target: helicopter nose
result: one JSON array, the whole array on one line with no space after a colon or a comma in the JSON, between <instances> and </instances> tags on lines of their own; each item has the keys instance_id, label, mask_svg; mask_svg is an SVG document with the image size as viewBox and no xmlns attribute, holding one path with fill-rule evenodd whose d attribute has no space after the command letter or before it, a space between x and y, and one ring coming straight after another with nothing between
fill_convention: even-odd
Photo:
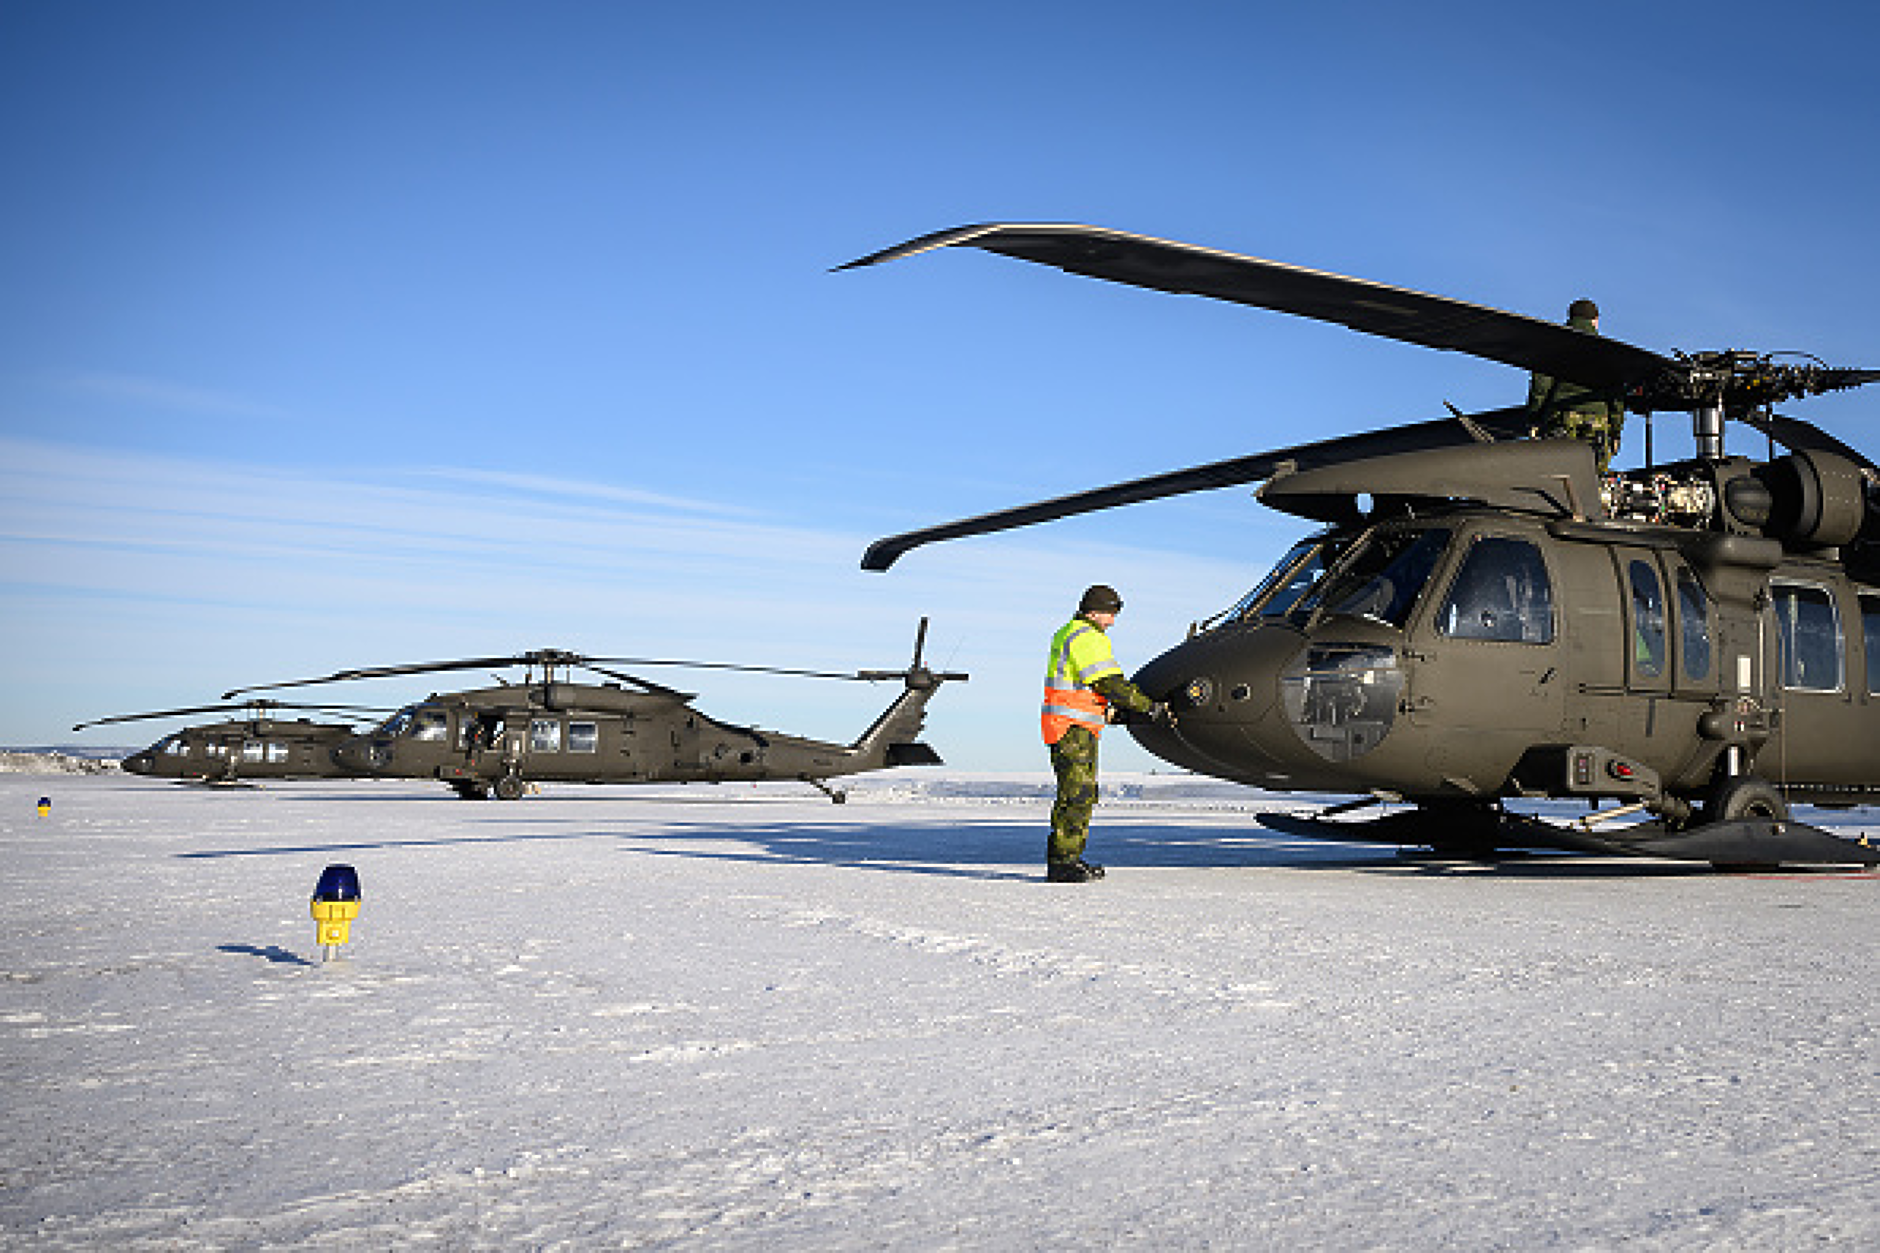
<instances>
[{"instance_id":1,"label":"helicopter nose","mask_svg":"<svg viewBox=\"0 0 1880 1253\"><path fill-rule=\"evenodd\" d=\"M1305 647L1304 636L1288 626L1267 625L1218 629L1188 640L1144 665L1133 681L1152 697L1168 704L1176 719L1174 726L1131 722L1130 733L1150 752L1177 765L1211 775L1273 786L1291 784L1315 762L1287 721L1281 705L1280 676Z\"/></svg>"},{"instance_id":2,"label":"helicopter nose","mask_svg":"<svg viewBox=\"0 0 1880 1253\"><path fill-rule=\"evenodd\" d=\"M124 759L120 763L120 768L129 773L140 775L149 775L154 773L154 759L152 755L144 752L140 752Z\"/></svg>"}]
</instances>

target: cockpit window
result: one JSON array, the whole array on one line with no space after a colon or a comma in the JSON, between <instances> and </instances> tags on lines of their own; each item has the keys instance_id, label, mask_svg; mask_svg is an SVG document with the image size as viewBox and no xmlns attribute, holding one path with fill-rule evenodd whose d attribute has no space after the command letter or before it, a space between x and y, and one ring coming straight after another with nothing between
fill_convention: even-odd
<instances>
[{"instance_id":1,"label":"cockpit window","mask_svg":"<svg viewBox=\"0 0 1880 1253\"><path fill-rule=\"evenodd\" d=\"M1371 533L1353 553L1299 601L1290 618L1297 623L1316 612L1367 617L1403 629L1410 612L1450 540L1451 532L1444 527L1415 530L1394 529Z\"/></svg>"},{"instance_id":2,"label":"cockpit window","mask_svg":"<svg viewBox=\"0 0 1880 1253\"><path fill-rule=\"evenodd\" d=\"M1512 538L1482 537L1473 544L1437 616L1438 631L1453 638L1541 644L1551 643L1555 635L1550 581L1539 551L1529 542Z\"/></svg>"},{"instance_id":3,"label":"cockpit window","mask_svg":"<svg viewBox=\"0 0 1880 1253\"><path fill-rule=\"evenodd\" d=\"M446 741L449 737L449 715L443 710L421 706L410 706L396 713L381 726L379 734L384 738L407 736L420 741Z\"/></svg>"},{"instance_id":4,"label":"cockpit window","mask_svg":"<svg viewBox=\"0 0 1880 1253\"><path fill-rule=\"evenodd\" d=\"M1320 577L1343 549L1345 541L1326 535L1317 535L1296 543L1254 589L1248 593L1220 618L1233 622L1284 618Z\"/></svg>"}]
</instances>

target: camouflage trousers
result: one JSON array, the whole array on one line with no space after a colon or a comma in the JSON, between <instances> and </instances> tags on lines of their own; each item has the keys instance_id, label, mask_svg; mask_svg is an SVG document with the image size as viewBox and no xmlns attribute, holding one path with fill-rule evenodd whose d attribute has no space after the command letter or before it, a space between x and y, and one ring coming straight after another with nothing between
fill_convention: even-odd
<instances>
[{"instance_id":1,"label":"camouflage trousers","mask_svg":"<svg viewBox=\"0 0 1880 1253\"><path fill-rule=\"evenodd\" d=\"M1089 827L1098 796L1098 739L1087 728L1072 726L1049 751L1057 783L1056 797L1051 816L1051 829L1047 849L1047 860L1051 862L1076 861L1081 857L1088 837Z\"/></svg>"},{"instance_id":2,"label":"camouflage trousers","mask_svg":"<svg viewBox=\"0 0 1880 1253\"><path fill-rule=\"evenodd\" d=\"M1615 419L1603 411L1584 411L1568 410L1551 415L1538 431L1541 438L1576 439L1593 445L1599 474L1606 473L1622 439L1623 415Z\"/></svg>"}]
</instances>

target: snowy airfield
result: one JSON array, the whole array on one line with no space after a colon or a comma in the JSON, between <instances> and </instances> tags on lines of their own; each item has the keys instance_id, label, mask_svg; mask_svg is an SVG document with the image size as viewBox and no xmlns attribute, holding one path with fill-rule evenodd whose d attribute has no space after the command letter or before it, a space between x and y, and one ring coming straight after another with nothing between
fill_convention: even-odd
<instances>
[{"instance_id":1,"label":"snowy airfield","mask_svg":"<svg viewBox=\"0 0 1880 1253\"><path fill-rule=\"evenodd\" d=\"M0 916L0 1051L8 1132L0 1157L0 1243L32 1247L843 1248L946 1248L1745 1249L1880 1245L1880 877L1846 870L1735 875L1681 863L1530 856L1493 865L1401 859L1392 850L1293 840L1254 825L1252 810L1290 802L1221 786L1139 775L1100 808L1090 851L1112 874L1095 886L1042 883L1044 777L904 773L860 779L845 807L794 787L557 788L516 803L459 803L436 784L295 783L220 792L128 777L0 776L6 883ZM365 901L344 959L322 965L306 903L323 866L354 864ZM1880 835L1880 814L1865 809L1823 824Z\"/></svg>"}]
</instances>

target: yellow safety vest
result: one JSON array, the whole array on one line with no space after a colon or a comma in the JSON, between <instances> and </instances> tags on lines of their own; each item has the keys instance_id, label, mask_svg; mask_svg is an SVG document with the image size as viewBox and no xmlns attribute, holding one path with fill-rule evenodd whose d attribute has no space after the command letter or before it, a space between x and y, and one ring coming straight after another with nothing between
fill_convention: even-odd
<instances>
[{"instance_id":1,"label":"yellow safety vest","mask_svg":"<svg viewBox=\"0 0 1880 1253\"><path fill-rule=\"evenodd\" d=\"M1098 736L1106 722L1108 701L1091 685L1109 675L1122 675L1106 633L1081 617L1071 620L1053 636L1048 662L1041 716L1041 731L1046 744L1056 744L1073 724L1085 727Z\"/></svg>"}]
</instances>

